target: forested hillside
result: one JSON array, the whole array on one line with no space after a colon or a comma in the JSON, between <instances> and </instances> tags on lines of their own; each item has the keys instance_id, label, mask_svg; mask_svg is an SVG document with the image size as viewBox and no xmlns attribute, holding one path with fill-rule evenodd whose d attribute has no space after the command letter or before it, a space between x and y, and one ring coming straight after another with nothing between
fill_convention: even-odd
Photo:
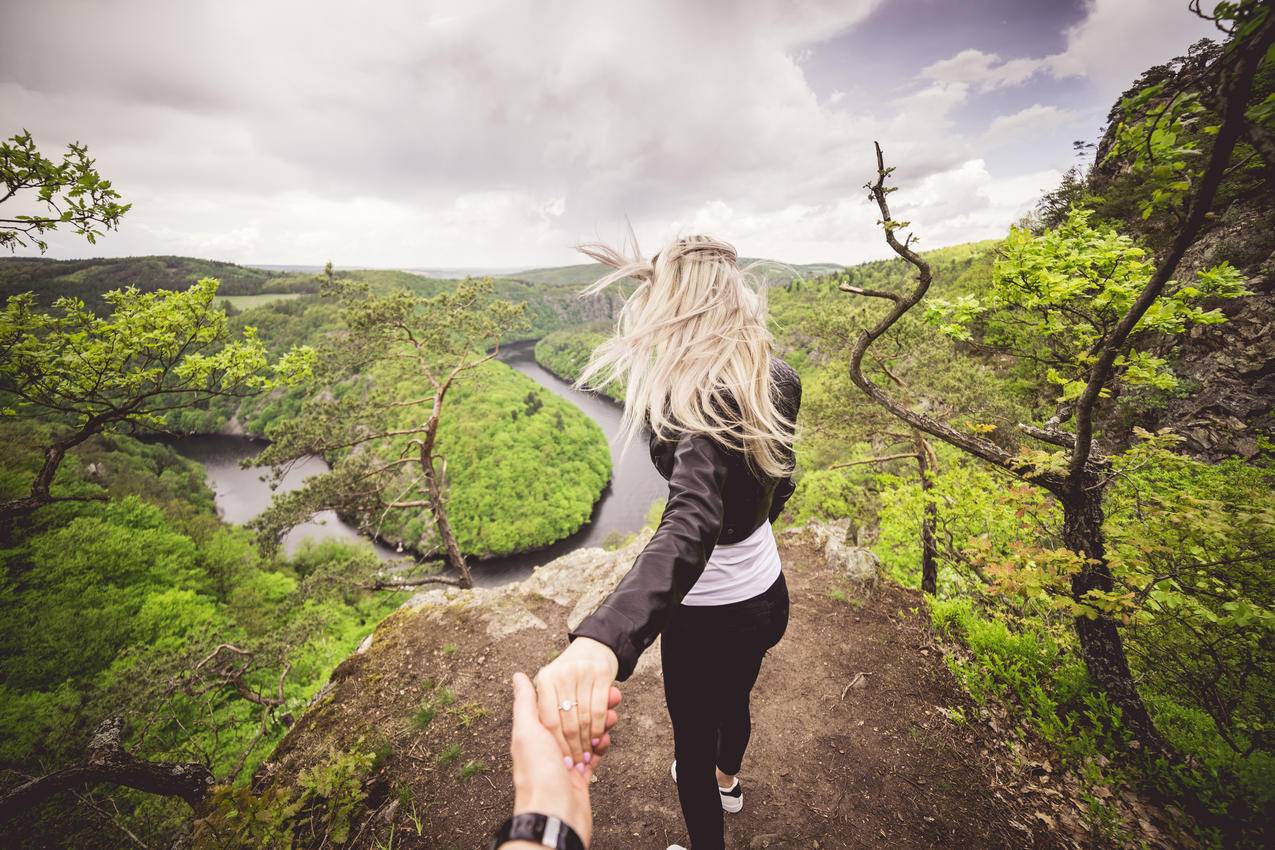
<instances>
[{"instance_id":1,"label":"forested hillside","mask_svg":"<svg viewBox=\"0 0 1275 850\"><path fill-rule=\"evenodd\" d=\"M1186 821L1207 842L1256 846L1267 840L1275 771L1270 739L1275 531L1270 494L1275 483L1267 329L1272 321L1271 161L1261 104L1270 101L1271 66L1233 44L1200 46L1174 64L1149 70L1115 107L1091 168L1078 170L999 245L977 247L960 263L938 251L917 257L890 209L907 208L906 191L888 198L891 164L881 160L871 188L897 259L871 276L838 275L821 281L818 313L785 325L782 316L801 311L801 292L775 293L777 335L809 375L802 478L790 517L846 516L897 580L931 589L934 627L963 649L948 663L978 702L1005 703L1093 789L1092 819L1104 842L1137 843L1136 828L1121 820L1118 788L1149 788L1190 814ZM1230 75L1253 74L1253 91L1243 90ZM1096 513L1097 525L1078 519L1079 504Z\"/></svg>"},{"instance_id":2,"label":"forested hillside","mask_svg":"<svg viewBox=\"0 0 1275 850\"><path fill-rule=\"evenodd\" d=\"M357 585L381 566L369 547L328 543L304 548L291 558L262 556L250 532L220 523L200 467L165 446L117 434L92 438L59 473L58 492L90 498L109 495L108 501L66 502L41 510L7 531L0 615L0 759L7 768L35 772L80 761L96 728L109 717L128 717L127 747L145 759L201 762L219 782L243 782L286 731L288 718L303 710L337 665L403 597L399 594L361 590ZM8 448L0 460L0 492L6 497L20 491L39 465L51 428L9 422L0 431ZM142 833L165 834L185 817L179 800L126 791L114 798ZM44 810L58 826L50 842L65 846L108 846L94 820L63 820L57 803Z\"/></svg>"},{"instance_id":3,"label":"forested hillside","mask_svg":"<svg viewBox=\"0 0 1275 850\"><path fill-rule=\"evenodd\" d=\"M607 269L599 263L588 263L568 266L529 270L502 277L530 284L573 287L577 291L594 282L607 273ZM800 264L793 265L776 260L741 258L738 263L744 268L751 267L754 274L773 283L785 283L796 278L807 278L840 270L842 266L832 263Z\"/></svg>"},{"instance_id":4,"label":"forested hillside","mask_svg":"<svg viewBox=\"0 0 1275 850\"><path fill-rule=\"evenodd\" d=\"M103 306L102 295L108 291L128 286L147 292L163 289L183 289L203 278L215 278L220 282L219 295L230 296L318 291L313 277L269 272L229 263L185 257L148 256L124 258L79 260L56 260L37 258L0 257L0 300L24 292L34 292L39 303L49 305L58 297L78 297L96 309Z\"/></svg>"},{"instance_id":5,"label":"forested hillside","mask_svg":"<svg viewBox=\"0 0 1275 850\"><path fill-rule=\"evenodd\" d=\"M356 429L372 424L403 436L378 446L356 440L324 451L337 476L379 452L389 469L418 423L408 402L428 391L425 375L392 364L340 374L331 368L355 313L403 303L429 312L455 293L423 299L395 285L376 285L376 296L349 280L353 301L317 293L228 316L219 307L218 282L205 278L191 288L96 292L102 315L76 300L60 299L44 312L34 294L10 297L0 327L8 352L3 377L7 403L0 485L4 565L0 759L14 777L74 766L105 739L139 759L178 764L200 794L212 781L243 789L257 765L362 638L405 597L397 589L443 580L435 518L422 502L395 509L406 488L376 505L348 489L335 491L321 474L277 504L255 531L219 521L201 469L162 442L168 434L215 431L230 425L269 438L288 425L335 433L329 413L341 405L357 414ZM586 521L610 473L610 452L595 422L499 361L484 359L480 342L476 367L457 380L437 432L442 488L464 557L536 549L570 534ZM367 544L314 543L287 557L272 544L283 529L321 508L347 508L358 525L417 552L427 563L384 564ZM133 832L164 841L184 820L181 799L124 790L110 798ZM115 846L94 824L63 821L58 803L21 808L60 846ZM508 314L500 329L520 327L520 306L483 298L479 307L450 314L446 329L465 329L494 309ZM440 343L428 356L442 363L463 349ZM373 481L361 466L361 490Z\"/></svg>"}]
</instances>

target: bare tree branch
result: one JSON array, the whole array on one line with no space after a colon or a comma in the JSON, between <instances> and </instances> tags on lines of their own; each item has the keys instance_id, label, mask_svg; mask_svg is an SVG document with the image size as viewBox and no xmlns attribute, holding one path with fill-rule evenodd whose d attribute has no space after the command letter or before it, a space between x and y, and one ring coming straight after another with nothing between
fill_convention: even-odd
<instances>
[{"instance_id":1,"label":"bare tree branch","mask_svg":"<svg viewBox=\"0 0 1275 850\"><path fill-rule=\"evenodd\" d=\"M1014 455L987 439L960 432L946 423L909 408L864 375L862 361L870 346L889 331L904 315L924 298L932 282L932 271L928 263L910 247L912 240L910 236L901 243L894 234L900 223L893 221L888 205L886 181L893 169L886 168L880 143L874 143L877 163L877 180L866 187L881 213L886 240L893 251L918 270L916 284L908 293L889 298L895 306L872 327L861 331L851 351L850 379L871 398L898 418L916 428L1020 477L1025 477L1051 488L1061 485L1060 477L1052 473L1027 470ZM880 293L865 290L862 294L872 297L883 297Z\"/></svg>"},{"instance_id":2,"label":"bare tree branch","mask_svg":"<svg viewBox=\"0 0 1275 850\"><path fill-rule=\"evenodd\" d=\"M198 811L215 781L213 775L205 765L196 763L166 763L145 761L124 750L121 742L124 725L122 718L116 717L104 721L96 730L89 744L89 754L85 763L54 772L31 780L0 798L0 822L4 822L38 805L57 793L104 783L111 783L158 795L179 797Z\"/></svg>"},{"instance_id":3,"label":"bare tree branch","mask_svg":"<svg viewBox=\"0 0 1275 850\"><path fill-rule=\"evenodd\" d=\"M853 461L837 463L830 466L829 469L837 469L876 463L882 463L894 460L908 458L916 459L919 455L915 452L900 453Z\"/></svg>"}]
</instances>

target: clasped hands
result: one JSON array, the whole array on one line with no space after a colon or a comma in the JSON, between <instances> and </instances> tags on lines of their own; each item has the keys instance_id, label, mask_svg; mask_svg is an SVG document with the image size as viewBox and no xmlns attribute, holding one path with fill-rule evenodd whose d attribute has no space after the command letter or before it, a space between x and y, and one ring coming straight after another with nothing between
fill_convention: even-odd
<instances>
[{"instance_id":1,"label":"clasped hands","mask_svg":"<svg viewBox=\"0 0 1275 850\"><path fill-rule=\"evenodd\" d=\"M534 686L524 673L516 673L513 680L514 696L511 750L515 791L514 813L535 812L557 816L578 832L586 843L590 840L592 823L588 785L599 759L611 745L609 730L617 722L620 691L613 685L619 664L612 650L600 642L581 636L536 675Z\"/></svg>"}]
</instances>

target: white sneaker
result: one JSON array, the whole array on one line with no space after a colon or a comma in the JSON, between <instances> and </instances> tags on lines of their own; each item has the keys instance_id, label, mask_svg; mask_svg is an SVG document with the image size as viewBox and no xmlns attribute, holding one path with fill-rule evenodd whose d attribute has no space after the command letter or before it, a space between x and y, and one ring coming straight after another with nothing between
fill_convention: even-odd
<instances>
[{"instance_id":1,"label":"white sneaker","mask_svg":"<svg viewBox=\"0 0 1275 850\"><path fill-rule=\"evenodd\" d=\"M669 846L666 850L688 850L685 848L680 845L675 844Z\"/></svg>"},{"instance_id":2,"label":"white sneaker","mask_svg":"<svg viewBox=\"0 0 1275 850\"><path fill-rule=\"evenodd\" d=\"M741 811L743 804L742 787L737 777L729 789L718 788L723 810L728 813L737 813ZM670 771L673 781L677 782L676 762L674 759Z\"/></svg>"}]
</instances>

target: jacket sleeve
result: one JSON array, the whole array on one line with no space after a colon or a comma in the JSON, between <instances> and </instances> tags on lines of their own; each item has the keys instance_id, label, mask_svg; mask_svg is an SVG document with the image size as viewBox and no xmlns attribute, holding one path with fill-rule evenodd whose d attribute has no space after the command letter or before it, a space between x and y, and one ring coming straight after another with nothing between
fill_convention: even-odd
<instances>
[{"instance_id":1,"label":"jacket sleeve","mask_svg":"<svg viewBox=\"0 0 1275 850\"><path fill-rule=\"evenodd\" d=\"M616 588L570 635L571 639L582 636L595 639L613 649L619 662L617 680L624 681L631 675L641 653L649 647L665 627L673 611L701 575L721 533L723 522L723 490L728 468L722 448L707 434L680 434L669 479L669 498L655 533Z\"/></svg>"},{"instance_id":2,"label":"jacket sleeve","mask_svg":"<svg viewBox=\"0 0 1275 850\"><path fill-rule=\"evenodd\" d=\"M789 499L795 491L795 484L790 476L779 481L774 491L769 512L769 521L773 524L778 518Z\"/></svg>"},{"instance_id":3,"label":"jacket sleeve","mask_svg":"<svg viewBox=\"0 0 1275 850\"><path fill-rule=\"evenodd\" d=\"M783 387L784 397L784 412L791 420L796 420L801 405L802 388L800 378L794 370L789 369L790 374ZM789 499L795 491L795 484L791 475L778 482L772 496L769 518L772 523L776 521ZM792 462L793 456L790 450L788 460Z\"/></svg>"}]
</instances>

